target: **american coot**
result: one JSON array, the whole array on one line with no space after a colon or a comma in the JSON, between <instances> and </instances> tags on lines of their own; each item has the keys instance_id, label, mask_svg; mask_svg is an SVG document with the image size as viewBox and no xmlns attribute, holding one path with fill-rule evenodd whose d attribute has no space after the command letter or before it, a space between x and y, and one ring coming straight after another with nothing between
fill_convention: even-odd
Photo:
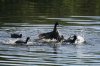
<instances>
[{"instance_id":1,"label":"american coot","mask_svg":"<svg viewBox=\"0 0 100 66\"><path fill-rule=\"evenodd\" d=\"M43 33L39 35L39 39L44 39L45 41L48 40L50 41L55 40L59 42L60 40L61 42L62 37L60 36L58 30L57 32L57 28L58 22L56 22L54 26L53 31L45 33Z\"/></svg>"},{"instance_id":2,"label":"american coot","mask_svg":"<svg viewBox=\"0 0 100 66\"><path fill-rule=\"evenodd\" d=\"M11 38L21 38L22 36L22 34L18 34L14 33L15 34L11 34Z\"/></svg>"},{"instance_id":3,"label":"american coot","mask_svg":"<svg viewBox=\"0 0 100 66\"><path fill-rule=\"evenodd\" d=\"M31 37L27 37L25 41L22 40L18 40L14 43L19 44L27 44L27 43L30 38Z\"/></svg>"}]
</instances>

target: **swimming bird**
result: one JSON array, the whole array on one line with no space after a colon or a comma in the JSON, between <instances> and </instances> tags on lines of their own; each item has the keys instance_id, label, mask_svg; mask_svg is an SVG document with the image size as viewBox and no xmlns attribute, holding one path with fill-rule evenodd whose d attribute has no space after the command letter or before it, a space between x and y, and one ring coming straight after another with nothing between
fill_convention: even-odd
<instances>
[{"instance_id":1,"label":"swimming bird","mask_svg":"<svg viewBox=\"0 0 100 66\"><path fill-rule=\"evenodd\" d=\"M15 34L11 34L11 38L21 38L22 36L22 34L13 33Z\"/></svg>"},{"instance_id":2,"label":"swimming bird","mask_svg":"<svg viewBox=\"0 0 100 66\"><path fill-rule=\"evenodd\" d=\"M43 33L39 35L39 39L48 40L50 41L55 40L59 42L61 41L62 37L60 36L58 31L57 30L57 25L59 25L57 21L54 26L53 31L45 33Z\"/></svg>"},{"instance_id":3,"label":"swimming bird","mask_svg":"<svg viewBox=\"0 0 100 66\"><path fill-rule=\"evenodd\" d=\"M71 36L67 39L64 40L64 42L72 43L73 45L73 43L78 44L86 42L85 41L83 37L81 36L74 35L72 36Z\"/></svg>"},{"instance_id":4,"label":"swimming bird","mask_svg":"<svg viewBox=\"0 0 100 66\"><path fill-rule=\"evenodd\" d=\"M18 40L14 43L19 44L27 44L27 43L30 38L31 37L27 37L25 41L22 40Z\"/></svg>"}]
</instances>

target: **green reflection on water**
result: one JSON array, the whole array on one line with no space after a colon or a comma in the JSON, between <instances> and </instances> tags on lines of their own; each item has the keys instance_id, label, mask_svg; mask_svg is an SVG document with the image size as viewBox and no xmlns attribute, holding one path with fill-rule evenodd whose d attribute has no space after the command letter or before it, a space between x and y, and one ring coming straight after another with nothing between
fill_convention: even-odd
<instances>
[{"instance_id":1,"label":"green reflection on water","mask_svg":"<svg viewBox=\"0 0 100 66\"><path fill-rule=\"evenodd\" d=\"M50 17L57 17L61 18L62 17L66 17L74 15L75 17L75 15L80 16L80 15L85 16L95 16L100 15L100 3L99 5L100 1L98 0L0 0L0 22L25 22L38 23L42 24L40 23L49 23L49 21L47 21L43 18ZM42 18L39 17L43 16L42 17Z\"/></svg>"}]
</instances>

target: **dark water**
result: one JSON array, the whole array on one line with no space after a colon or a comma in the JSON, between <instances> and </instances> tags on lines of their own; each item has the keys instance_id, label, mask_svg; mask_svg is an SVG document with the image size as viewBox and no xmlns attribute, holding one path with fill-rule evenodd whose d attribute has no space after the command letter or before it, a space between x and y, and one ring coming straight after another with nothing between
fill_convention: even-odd
<instances>
[{"instance_id":1,"label":"dark water","mask_svg":"<svg viewBox=\"0 0 100 66\"><path fill-rule=\"evenodd\" d=\"M29 23L27 20L27 23L20 23L12 22L14 23L7 22L3 23L1 27L0 28L0 66L100 66L100 17L98 16L71 16L67 18L50 18L44 17L42 16L43 19L46 23L46 21L50 22L51 20L52 24L35 24ZM68 38L71 34L75 34L80 35L84 37L87 43L80 44L74 45L66 44L68 45L59 45L56 47L53 46L55 45L49 45L51 44L44 45L43 43L39 43L41 44L41 47L38 43L33 40L39 37L37 36L41 33L51 31L53 27L53 24L56 20L59 21L60 25L58 28L58 32L59 30L60 34L63 34L65 38ZM21 39L25 40L27 36L28 38L28 35L31 39L28 43L27 45L14 45L13 43L15 39L10 38L10 34L15 32L18 33L22 33L23 35L23 37Z\"/></svg>"}]
</instances>

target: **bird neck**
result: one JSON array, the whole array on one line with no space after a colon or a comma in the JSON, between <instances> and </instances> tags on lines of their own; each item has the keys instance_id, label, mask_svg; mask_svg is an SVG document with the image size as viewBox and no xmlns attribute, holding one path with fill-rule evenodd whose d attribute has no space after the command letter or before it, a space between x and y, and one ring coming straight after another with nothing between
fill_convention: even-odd
<instances>
[{"instance_id":1,"label":"bird neck","mask_svg":"<svg viewBox=\"0 0 100 66\"><path fill-rule=\"evenodd\" d=\"M55 24L53 31L56 32L57 30L57 25Z\"/></svg>"},{"instance_id":2,"label":"bird neck","mask_svg":"<svg viewBox=\"0 0 100 66\"><path fill-rule=\"evenodd\" d=\"M25 42L26 43L27 43L29 39L27 38Z\"/></svg>"},{"instance_id":3,"label":"bird neck","mask_svg":"<svg viewBox=\"0 0 100 66\"><path fill-rule=\"evenodd\" d=\"M75 42L77 38L78 37L74 37L73 42Z\"/></svg>"}]
</instances>

